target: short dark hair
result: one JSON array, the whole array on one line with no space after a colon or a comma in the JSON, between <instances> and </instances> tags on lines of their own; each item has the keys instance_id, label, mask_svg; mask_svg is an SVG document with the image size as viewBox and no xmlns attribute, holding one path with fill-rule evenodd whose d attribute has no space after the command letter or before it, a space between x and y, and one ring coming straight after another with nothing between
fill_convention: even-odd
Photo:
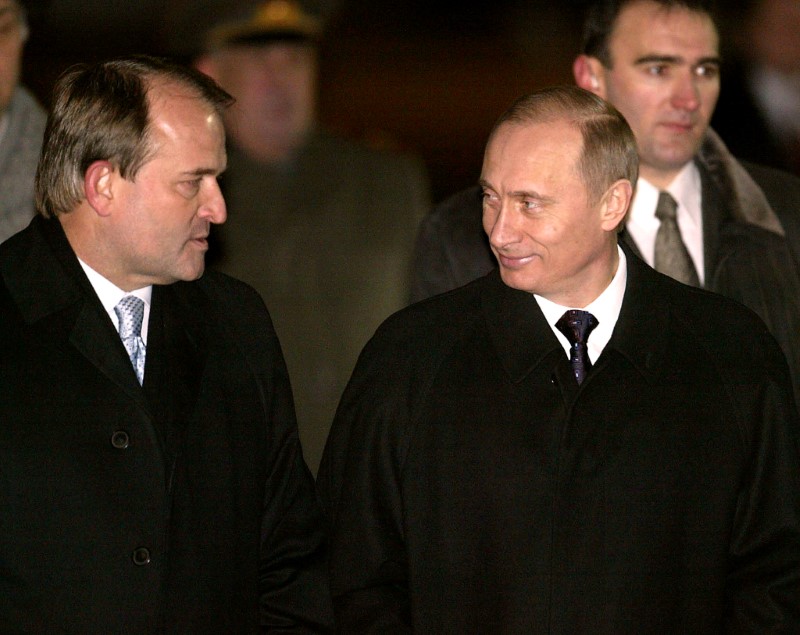
<instances>
[{"instance_id":1,"label":"short dark hair","mask_svg":"<svg viewBox=\"0 0 800 635\"><path fill-rule=\"evenodd\" d=\"M715 0L594 0L587 5L584 20L581 53L597 58L606 68L611 68L613 63L611 59L609 48L609 40L615 26L618 17L622 10L629 5L646 1L656 3L666 10L683 9L709 16L716 27L719 23Z\"/></svg>"},{"instance_id":2,"label":"short dark hair","mask_svg":"<svg viewBox=\"0 0 800 635\"><path fill-rule=\"evenodd\" d=\"M54 87L51 113L45 129L43 147L36 175L35 200L39 214L50 217L69 212L84 198L83 181L86 170L94 161L107 160L113 163L123 177L132 180L152 152L148 92L155 79L187 87L220 113L233 102L233 98L207 76L192 68L161 58L146 56L133 56L95 64L78 64L66 70Z\"/></svg>"},{"instance_id":3,"label":"short dark hair","mask_svg":"<svg viewBox=\"0 0 800 635\"><path fill-rule=\"evenodd\" d=\"M522 125L566 120L577 128L582 136L583 146L581 156L576 167L590 198L597 201L613 183L620 179L626 179L635 185L638 177L639 159L635 137L628 123L614 106L592 93L573 85L565 85L546 88L519 98L496 122L489 137L489 143L499 128L505 124Z\"/></svg>"}]
</instances>

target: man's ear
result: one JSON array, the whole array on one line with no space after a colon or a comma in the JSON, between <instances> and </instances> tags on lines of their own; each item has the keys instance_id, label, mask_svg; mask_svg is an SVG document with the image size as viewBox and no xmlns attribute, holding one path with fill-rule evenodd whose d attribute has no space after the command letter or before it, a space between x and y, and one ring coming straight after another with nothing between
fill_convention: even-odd
<instances>
[{"instance_id":1,"label":"man's ear","mask_svg":"<svg viewBox=\"0 0 800 635\"><path fill-rule=\"evenodd\" d=\"M101 216L106 216L110 214L114 198L114 191L115 179L120 178L118 172L108 160L100 160L92 163L87 169L84 176L84 191L87 203Z\"/></svg>"},{"instance_id":2,"label":"man's ear","mask_svg":"<svg viewBox=\"0 0 800 635\"><path fill-rule=\"evenodd\" d=\"M604 69L599 59L583 54L577 56L573 63L573 73L575 81L578 86L599 96L605 98Z\"/></svg>"},{"instance_id":3,"label":"man's ear","mask_svg":"<svg viewBox=\"0 0 800 635\"><path fill-rule=\"evenodd\" d=\"M620 179L611 185L606 192L602 200L601 209L601 227L606 231L617 231L624 222L633 197L633 187L628 179Z\"/></svg>"}]
</instances>

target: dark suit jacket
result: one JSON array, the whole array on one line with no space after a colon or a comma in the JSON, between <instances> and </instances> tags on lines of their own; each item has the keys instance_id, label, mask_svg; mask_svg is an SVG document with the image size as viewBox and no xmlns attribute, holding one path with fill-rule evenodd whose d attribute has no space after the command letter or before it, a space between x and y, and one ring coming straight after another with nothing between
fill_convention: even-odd
<instances>
[{"instance_id":1,"label":"dark suit jacket","mask_svg":"<svg viewBox=\"0 0 800 635\"><path fill-rule=\"evenodd\" d=\"M505 287L496 271L458 290L418 303L388 319L366 347L340 404L317 481L333 525L331 579L338 630L345 633L537 633L611 635L800 632L800 437L783 355L761 321L742 306L715 294L686 287L658 274L629 252L628 283L619 320L607 346L580 388L571 376L567 358L532 295Z\"/></svg>"},{"instance_id":2,"label":"dark suit jacket","mask_svg":"<svg viewBox=\"0 0 800 635\"><path fill-rule=\"evenodd\" d=\"M735 219L726 204L727 196L701 165L706 288L741 302L757 313L775 336L788 360L793 377L796 398L800 401L800 179L786 173L762 166L744 163L744 167L764 193L785 231L784 237L750 223ZM436 207L422 223L415 250L412 290L412 299L417 300L461 286L493 269L496 263L482 227L481 192L478 186L454 195ZM623 232L625 241L638 254L638 249L630 237Z\"/></svg>"},{"instance_id":3,"label":"dark suit jacket","mask_svg":"<svg viewBox=\"0 0 800 635\"><path fill-rule=\"evenodd\" d=\"M257 633L260 624L286 632L317 632L328 619L322 529L312 481L300 451L288 379L277 340L262 302L249 287L219 274L208 274L196 282L153 287L144 386L140 387L117 334L70 247L58 221L40 218L0 247L0 599L0 633Z\"/></svg>"}]
</instances>

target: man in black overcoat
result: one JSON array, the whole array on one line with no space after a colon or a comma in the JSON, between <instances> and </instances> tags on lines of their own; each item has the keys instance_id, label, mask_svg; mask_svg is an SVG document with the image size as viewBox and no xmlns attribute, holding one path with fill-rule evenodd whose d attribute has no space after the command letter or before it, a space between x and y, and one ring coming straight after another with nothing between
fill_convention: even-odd
<instances>
[{"instance_id":1,"label":"man in black overcoat","mask_svg":"<svg viewBox=\"0 0 800 635\"><path fill-rule=\"evenodd\" d=\"M677 203L677 224L697 277L692 283L746 304L763 319L783 349L794 377L795 399L800 398L800 179L788 173L735 159L709 124L720 91L720 46L712 4L707 0L592 0L586 15L582 51L575 59L573 73L577 85L611 102L626 117L636 136L640 155L640 178L622 236L632 250L663 273L673 273L656 262L654 246L660 222L656 215L661 191L670 194ZM481 229L481 189L475 187L453 195L428 215L421 225L415 251L412 297L415 301L465 284L492 269L496 264ZM743 117L739 124L746 127L752 123Z\"/></svg>"},{"instance_id":2,"label":"man in black overcoat","mask_svg":"<svg viewBox=\"0 0 800 635\"><path fill-rule=\"evenodd\" d=\"M500 120L489 138L482 171L483 224L499 268L466 286L413 305L387 320L364 350L339 407L317 479L332 526L331 580L337 629L347 633L507 633L580 635L766 633L800 633L800 430L784 356L761 320L752 311L722 296L678 282L650 268L616 237L631 200L639 163L633 133L619 113L600 98L577 87L559 87L523 97Z\"/></svg>"},{"instance_id":3,"label":"man in black overcoat","mask_svg":"<svg viewBox=\"0 0 800 635\"><path fill-rule=\"evenodd\" d=\"M325 632L331 624L323 536L314 486L299 446L289 381L276 335L262 301L251 288L223 275L202 272L210 227L225 220L226 208L216 180L227 164L221 113L231 98L205 76L162 60L139 57L70 69L57 83L36 185L38 216L0 249L0 632L99 634Z\"/></svg>"}]
</instances>

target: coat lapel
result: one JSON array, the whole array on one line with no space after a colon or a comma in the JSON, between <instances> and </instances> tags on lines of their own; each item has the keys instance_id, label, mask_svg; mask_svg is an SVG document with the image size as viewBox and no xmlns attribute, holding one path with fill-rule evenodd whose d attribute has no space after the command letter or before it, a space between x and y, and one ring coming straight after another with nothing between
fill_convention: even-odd
<instances>
[{"instance_id":1,"label":"coat lapel","mask_svg":"<svg viewBox=\"0 0 800 635\"><path fill-rule=\"evenodd\" d=\"M486 284L482 290L481 305L488 329L504 368L513 381L519 382L554 352L563 356L563 349L552 331L532 294L510 288L502 282L499 272L495 269L487 275Z\"/></svg>"},{"instance_id":2,"label":"coat lapel","mask_svg":"<svg viewBox=\"0 0 800 635\"><path fill-rule=\"evenodd\" d=\"M627 265L627 283L621 310L609 343L598 361L598 366L607 361L606 351L615 351L621 354L642 374L655 381L661 367L661 361L666 358L667 337L670 315L668 286L680 284L657 272L635 255L625 243L621 242L622 249L625 253Z\"/></svg>"},{"instance_id":3,"label":"coat lapel","mask_svg":"<svg viewBox=\"0 0 800 635\"><path fill-rule=\"evenodd\" d=\"M669 318L668 286L671 282L639 259L623 241L622 245L626 255L628 266L628 279L621 312L610 341L597 363L596 368L598 372L609 362L613 352L622 353L639 372L654 379L660 368L659 361L665 357L667 327ZM563 357L563 350L532 294L512 289L502 282L499 273L495 270L488 275L482 294L482 309L490 334L506 371L513 381L520 381L543 362L552 363Z\"/></svg>"},{"instance_id":4,"label":"coat lapel","mask_svg":"<svg viewBox=\"0 0 800 635\"><path fill-rule=\"evenodd\" d=\"M74 347L100 372L144 408L146 404L126 352L111 321L85 275L57 219L46 219L37 216L26 230L15 236L5 244L0 264L6 284L25 321L56 333Z\"/></svg>"},{"instance_id":5,"label":"coat lapel","mask_svg":"<svg viewBox=\"0 0 800 635\"><path fill-rule=\"evenodd\" d=\"M186 419L193 411L199 393L201 380L205 368L208 349L208 339L204 317L208 315L205 298L194 291L194 286L178 283L168 286L157 286L153 288L144 385L146 395L159 420L174 428L167 434L176 435L185 425Z\"/></svg>"}]
</instances>

